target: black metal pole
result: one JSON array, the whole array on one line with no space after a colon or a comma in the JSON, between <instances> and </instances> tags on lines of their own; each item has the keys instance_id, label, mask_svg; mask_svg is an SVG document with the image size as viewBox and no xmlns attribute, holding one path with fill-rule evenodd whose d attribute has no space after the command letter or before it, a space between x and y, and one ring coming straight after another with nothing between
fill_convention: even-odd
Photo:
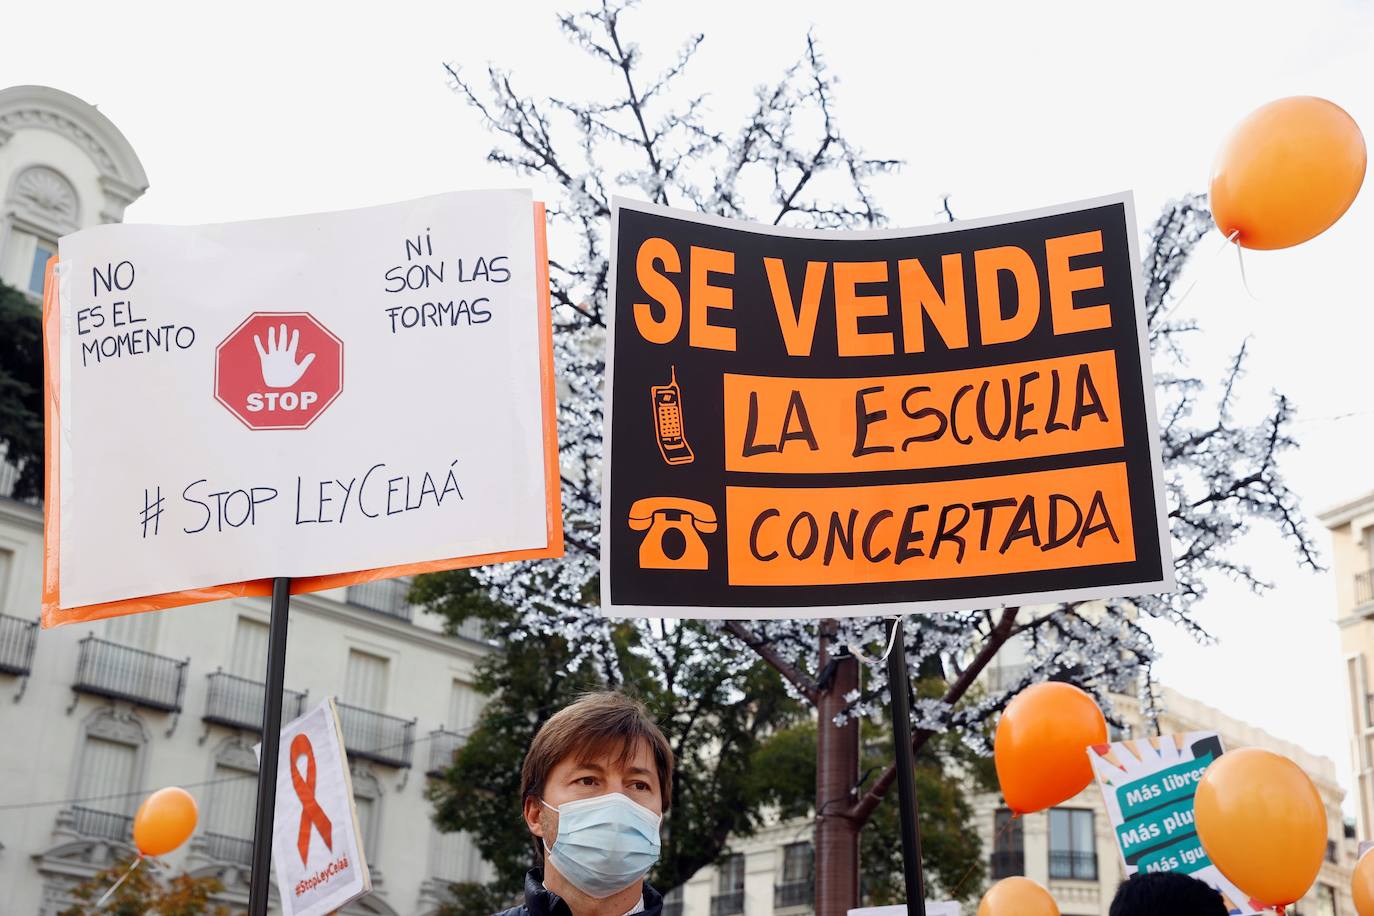
<instances>
[{"instance_id":1,"label":"black metal pole","mask_svg":"<svg viewBox=\"0 0 1374 916\"><path fill-rule=\"evenodd\" d=\"M279 577L273 581L261 751L260 759L250 885L249 916L267 916L280 737L291 578Z\"/></svg>"},{"instance_id":2,"label":"black metal pole","mask_svg":"<svg viewBox=\"0 0 1374 916\"><path fill-rule=\"evenodd\" d=\"M900 812L900 822L908 916L926 916L918 817L919 811L915 785L909 701L909 682L902 629L902 617L893 621L890 633L892 648L888 656L889 687L892 701L893 732Z\"/></svg>"}]
</instances>

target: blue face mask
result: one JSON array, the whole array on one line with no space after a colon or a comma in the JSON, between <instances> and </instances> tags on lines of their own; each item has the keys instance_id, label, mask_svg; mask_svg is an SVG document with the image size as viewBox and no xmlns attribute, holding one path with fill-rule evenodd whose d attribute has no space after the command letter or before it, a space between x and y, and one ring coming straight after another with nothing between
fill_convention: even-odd
<instances>
[{"instance_id":1,"label":"blue face mask","mask_svg":"<svg viewBox=\"0 0 1374 916\"><path fill-rule=\"evenodd\" d=\"M557 836L552 848L544 844L550 863L575 887L592 898L605 898L641 880L659 857L661 849L660 831L661 817L618 792L566 803L556 807L540 802L559 814Z\"/></svg>"}]
</instances>

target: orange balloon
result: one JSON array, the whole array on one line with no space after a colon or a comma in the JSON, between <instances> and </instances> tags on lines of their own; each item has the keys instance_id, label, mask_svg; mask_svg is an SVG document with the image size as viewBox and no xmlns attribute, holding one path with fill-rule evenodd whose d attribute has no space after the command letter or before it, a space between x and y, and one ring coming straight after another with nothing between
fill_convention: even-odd
<instances>
[{"instance_id":1,"label":"orange balloon","mask_svg":"<svg viewBox=\"0 0 1374 916\"><path fill-rule=\"evenodd\" d=\"M134 843L144 856L159 856L167 854L182 845L194 831L198 817L196 803L189 793L178 787L169 787L154 792L140 806L135 816L133 826Z\"/></svg>"},{"instance_id":2,"label":"orange balloon","mask_svg":"<svg viewBox=\"0 0 1374 916\"><path fill-rule=\"evenodd\" d=\"M1325 231L1346 212L1360 189L1366 170L1366 145L1358 125L1342 108L1324 99L1307 95L1275 100L1254 111L1238 124L1222 147L1213 166L1210 188L1210 203L1217 227L1226 235L1237 232L1237 243L1251 249L1279 249L1302 243Z\"/></svg>"},{"instance_id":3,"label":"orange balloon","mask_svg":"<svg viewBox=\"0 0 1374 916\"><path fill-rule=\"evenodd\" d=\"M1008 877L994 884L982 898L977 911L977 916L1060 916L1060 912L1054 900L1047 890L1033 880L1023 877Z\"/></svg>"},{"instance_id":4,"label":"orange balloon","mask_svg":"<svg viewBox=\"0 0 1374 916\"><path fill-rule=\"evenodd\" d=\"M1093 774L1087 751L1090 746L1107 743L1108 736L1105 718L1093 698L1080 689L1067 683L1049 682L1031 686L1014 697L1003 713L996 729L994 744L996 770L1004 798L1013 812L1024 814L1051 807L1075 796L1091 783Z\"/></svg>"},{"instance_id":5,"label":"orange balloon","mask_svg":"<svg viewBox=\"0 0 1374 916\"><path fill-rule=\"evenodd\" d=\"M1374 916L1374 858L1367 853L1359 859L1353 872L1352 879L1352 893L1358 916Z\"/></svg>"},{"instance_id":6,"label":"orange balloon","mask_svg":"<svg viewBox=\"0 0 1374 916\"><path fill-rule=\"evenodd\" d=\"M1206 853L1224 876L1252 898L1267 907L1287 906L1301 898L1309 890L1320 870L1327 844L1327 813L1320 794L1308 776L1295 763L1275 753L1255 748L1245 748L1225 753L1208 767L1198 783L1195 798L1195 827Z\"/></svg>"}]
</instances>

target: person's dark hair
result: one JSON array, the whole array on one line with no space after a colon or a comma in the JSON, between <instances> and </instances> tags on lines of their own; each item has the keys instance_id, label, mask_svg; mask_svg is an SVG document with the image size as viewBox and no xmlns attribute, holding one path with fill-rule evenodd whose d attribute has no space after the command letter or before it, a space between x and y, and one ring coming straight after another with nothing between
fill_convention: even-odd
<instances>
[{"instance_id":1,"label":"person's dark hair","mask_svg":"<svg viewBox=\"0 0 1374 916\"><path fill-rule=\"evenodd\" d=\"M1120 885L1109 910L1110 916L1200 916L1227 916L1228 911L1219 892L1205 883L1184 874L1167 872L1135 875Z\"/></svg>"},{"instance_id":2,"label":"person's dark hair","mask_svg":"<svg viewBox=\"0 0 1374 916\"><path fill-rule=\"evenodd\" d=\"M568 757L591 761L608 752L618 755L618 760L623 766L632 758L641 744L647 745L654 759L662 797L662 810L666 814L671 804L673 765L673 754L670 744L650 717L642 703L616 692L589 693L553 715L537 732L523 762L521 784L521 801L522 811L527 798L542 798L546 779L555 766ZM539 840L531 836L537 862L541 860L542 852Z\"/></svg>"}]
</instances>

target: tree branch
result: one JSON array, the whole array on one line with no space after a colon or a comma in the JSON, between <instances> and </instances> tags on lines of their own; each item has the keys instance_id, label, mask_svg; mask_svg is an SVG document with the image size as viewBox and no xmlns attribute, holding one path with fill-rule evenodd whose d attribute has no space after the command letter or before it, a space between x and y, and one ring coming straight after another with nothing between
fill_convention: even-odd
<instances>
[{"instance_id":1,"label":"tree branch","mask_svg":"<svg viewBox=\"0 0 1374 916\"><path fill-rule=\"evenodd\" d=\"M788 662L770 645L758 637L740 621L732 620L725 622L724 629L749 647L797 689L813 705L818 701L818 693L816 685L792 664Z\"/></svg>"},{"instance_id":2,"label":"tree branch","mask_svg":"<svg viewBox=\"0 0 1374 916\"><path fill-rule=\"evenodd\" d=\"M975 658L951 686L942 699L945 704L952 706L960 699L1011 636L1019 608L1009 607L1003 610L1000 618ZM863 797L844 814L860 827L867 822L890 788L897 775L895 764L888 768ZM927 729L918 729L913 737L913 752L918 752L934 732Z\"/></svg>"}]
</instances>

